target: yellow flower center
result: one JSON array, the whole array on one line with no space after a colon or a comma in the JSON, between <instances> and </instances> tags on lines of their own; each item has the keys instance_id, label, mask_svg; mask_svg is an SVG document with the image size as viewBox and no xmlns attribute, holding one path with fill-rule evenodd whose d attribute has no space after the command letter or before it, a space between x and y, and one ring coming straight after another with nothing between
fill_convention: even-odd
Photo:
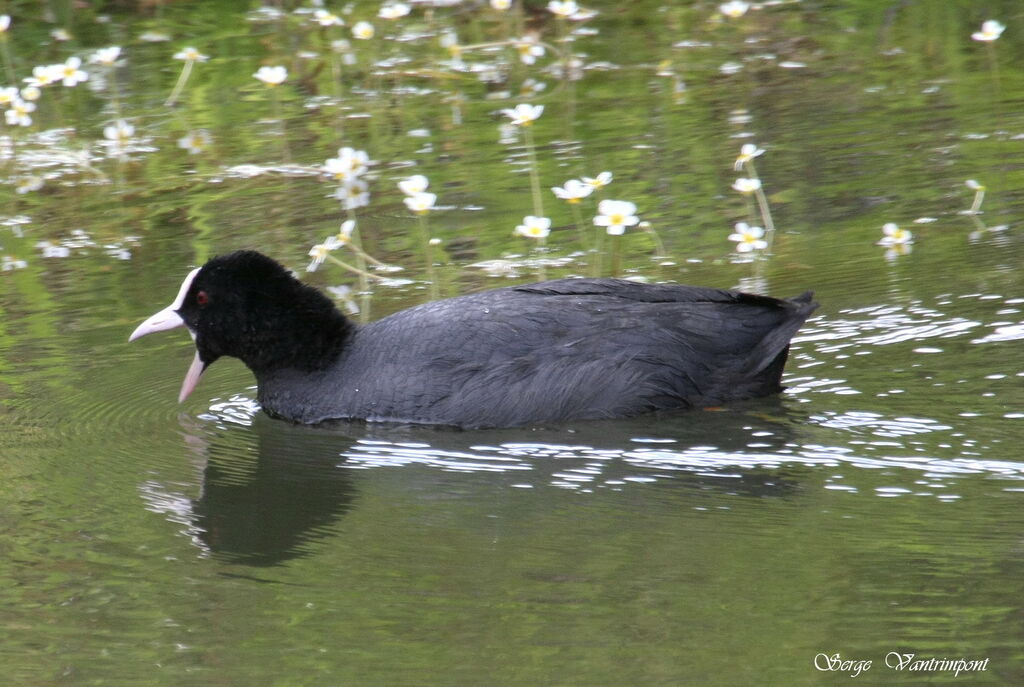
<instances>
[{"instance_id":1,"label":"yellow flower center","mask_svg":"<svg viewBox=\"0 0 1024 687\"><path fill-rule=\"evenodd\" d=\"M614 225L620 225L624 223L624 215L617 213L613 214L609 216L610 223Z\"/></svg>"}]
</instances>

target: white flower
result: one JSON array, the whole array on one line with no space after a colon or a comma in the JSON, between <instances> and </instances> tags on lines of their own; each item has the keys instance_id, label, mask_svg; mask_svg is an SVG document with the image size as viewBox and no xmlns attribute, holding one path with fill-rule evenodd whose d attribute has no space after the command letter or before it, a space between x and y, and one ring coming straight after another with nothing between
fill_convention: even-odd
<instances>
[{"instance_id":1,"label":"white flower","mask_svg":"<svg viewBox=\"0 0 1024 687\"><path fill-rule=\"evenodd\" d=\"M580 9L574 0L552 0L547 4L547 9L554 14L561 17L568 17L576 13Z\"/></svg>"},{"instance_id":2,"label":"white flower","mask_svg":"<svg viewBox=\"0 0 1024 687\"><path fill-rule=\"evenodd\" d=\"M158 31L146 31L138 36L139 40L145 42L165 42L170 40L169 34Z\"/></svg>"},{"instance_id":3,"label":"white flower","mask_svg":"<svg viewBox=\"0 0 1024 687\"><path fill-rule=\"evenodd\" d=\"M743 67L741 63L733 61L728 61L720 65L719 72L725 75L733 75L742 71Z\"/></svg>"},{"instance_id":4,"label":"white flower","mask_svg":"<svg viewBox=\"0 0 1024 687\"><path fill-rule=\"evenodd\" d=\"M177 146L188 151L191 154L196 154L202 152L209 146L212 141L212 137L208 131L204 129L191 131L177 141Z\"/></svg>"},{"instance_id":5,"label":"white flower","mask_svg":"<svg viewBox=\"0 0 1024 687\"><path fill-rule=\"evenodd\" d=\"M910 231L901 229L894 223L889 222L883 226L883 238L878 241L876 245L888 246L892 246L913 243L913 237Z\"/></svg>"},{"instance_id":6,"label":"white flower","mask_svg":"<svg viewBox=\"0 0 1024 687\"><path fill-rule=\"evenodd\" d=\"M371 23L364 21L360 21L353 26L352 29L353 37L362 40L368 40L373 38L375 34L375 29Z\"/></svg>"},{"instance_id":7,"label":"white flower","mask_svg":"<svg viewBox=\"0 0 1024 687\"><path fill-rule=\"evenodd\" d=\"M986 187L977 181L973 179L969 179L965 181L965 185L970 189L976 191L985 191Z\"/></svg>"},{"instance_id":8,"label":"white flower","mask_svg":"<svg viewBox=\"0 0 1024 687\"><path fill-rule=\"evenodd\" d=\"M325 160L324 172L331 175L338 181L347 181L360 176L366 172L369 161L366 151L358 151L348 147L344 147L338 150L338 157Z\"/></svg>"},{"instance_id":9,"label":"white flower","mask_svg":"<svg viewBox=\"0 0 1024 687\"><path fill-rule=\"evenodd\" d=\"M4 87L0 89L0 107L7 107L11 105L14 100L18 97L19 93L18 89L15 87Z\"/></svg>"},{"instance_id":10,"label":"white flower","mask_svg":"<svg viewBox=\"0 0 1024 687\"><path fill-rule=\"evenodd\" d=\"M732 184L732 188L741 193L748 194L755 192L761 188L761 181L756 178L737 178L735 182Z\"/></svg>"},{"instance_id":11,"label":"white flower","mask_svg":"<svg viewBox=\"0 0 1024 687\"><path fill-rule=\"evenodd\" d=\"M511 0L490 0L490 4L491 8L499 11L503 11L508 10L511 6Z\"/></svg>"},{"instance_id":12,"label":"white flower","mask_svg":"<svg viewBox=\"0 0 1024 687\"><path fill-rule=\"evenodd\" d=\"M36 101L41 95L41 90L35 86L30 85L21 89L20 94L21 98L28 101Z\"/></svg>"},{"instance_id":13,"label":"white flower","mask_svg":"<svg viewBox=\"0 0 1024 687\"><path fill-rule=\"evenodd\" d=\"M1006 27L997 20L988 20L982 23L981 31L972 33L971 38L978 41L989 42L997 40L1002 34Z\"/></svg>"},{"instance_id":14,"label":"white flower","mask_svg":"<svg viewBox=\"0 0 1024 687\"><path fill-rule=\"evenodd\" d=\"M324 9L317 9L314 13L314 20L322 26L340 26L344 25L344 21L336 15Z\"/></svg>"},{"instance_id":15,"label":"white flower","mask_svg":"<svg viewBox=\"0 0 1024 687\"><path fill-rule=\"evenodd\" d=\"M451 29L447 29L440 34L439 41L441 47L445 48L455 60L460 59L462 52L462 47L458 41L458 36L455 30Z\"/></svg>"},{"instance_id":16,"label":"white flower","mask_svg":"<svg viewBox=\"0 0 1024 687\"><path fill-rule=\"evenodd\" d=\"M391 20L400 18L409 14L410 10L409 5L399 2L395 2L382 5L377 16L383 19Z\"/></svg>"},{"instance_id":17,"label":"white flower","mask_svg":"<svg viewBox=\"0 0 1024 687\"><path fill-rule=\"evenodd\" d=\"M8 255L4 255L0 261L0 271L9 271L17 269L23 269L27 267L27 262L23 260L13 258Z\"/></svg>"},{"instance_id":18,"label":"white flower","mask_svg":"<svg viewBox=\"0 0 1024 687\"><path fill-rule=\"evenodd\" d=\"M284 82L287 77L287 71L285 67L281 66L261 66L252 76L261 81L268 86L277 86Z\"/></svg>"},{"instance_id":19,"label":"white flower","mask_svg":"<svg viewBox=\"0 0 1024 687\"><path fill-rule=\"evenodd\" d=\"M117 259L124 260L130 260L132 256L131 251L123 247L118 243L107 245L106 244L104 252L108 255Z\"/></svg>"},{"instance_id":20,"label":"white flower","mask_svg":"<svg viewBox=\"0 0 1024 687\"><path fill-rule=\"evenodd\" d=\"M114 66L121 53L121 48L118 46L113 46L104 48L98 50L90 56L89 61L94 64L98 64L109 67Z\"/></svg>"},{"instance_id":21,"label":"white flower","mask_svg":"<svg viewBox=\"0 0 1024 687\"><path fill-rule=\"evenodd\" d=\"M68 246L55 244L47 240L36 242L35 247L40 250L43 258L64 258L70 256L70 249Z\"/></svg>"},{"instance_id":22,"label":"white flower","mask_svg":"<svg viewBox=\"0 0 1024 687\"><path fill-rule=\"evenodd\" d=\"M546 238L550 233L551 220L547 217L527 216L523 219L523 223L515 228L516 233L525 237L540 239Z\"/></svg>"},{"instance_id":23,"label":"white flower","mask_svg":"<svg viewBox=\"0 0 1024 687\"><path fill-rule=\"evenodd\" d=\"M356 226L355 220L349 219L342 223L337 234L333 237L340 247L350 242L352 234Z\"/></svg>"},{"instance_id":24,"label":"white flower","mask_svg":"<svg viewBox=\"0 0 1024 687\"><path fill-rule=\"evenodd\" d=\"M81 59L73 55L62 64L53 65L53 69L59 73L59 77L65 87L73 87L82 82L88 80L88 74L80 69L81 63Z\"/></svg>"},{"instance_id":25,"label":"white flower","mask_svg":"<svg viewBox=\"0 0 1024 687\"><path fill-rule=\"evenodd\" d=\"M12 126L16 125L26 127L32 124L32 120L30 113L36 109L36 105L32 102L26 101L16 97L11 103L10 107L5 113L6 123Z\"/></svg>"},{"instance_id":26,"label":"white flower","mask_svg":"<svg viewBox=\"0 0 1024 687\"><path fill-rule=\"evenodd\" d=\"M534 121L540 117L544 109L544 105L532 105L523 103L517 105L512 109L503 109L502 113L509 117L514 125L521 126L530 126Z\"/></svg>"},{"instance_id":27,"label":"white flower","mask_svg":"<svg viewBox=\"0 0 1024 687\"><path fill-rule=\"evenodd\" d=\"M744 164L763 154L765 150L758 147L752 143L742 145L740 153L734 164L734 171L741 171Z\"/></svg>"},{"instance_id":28,"label":"white flower","mask_svg":"<svg viewBox=\"0 0 1024 687\"><path fill-rule=\"evenodd\" d=\"M743 16L750 8L750 4L741 0L729 0L731 1L721 4L719 7L720 12L724 15L731 18L737 18Z\"/></svg>"},{"instance_id":29,"label":"white flower","mask_svg":"<svg viewBox=\"0 0 1024 687\"><path fill-rule=\"evenodd\" d=\"M357 315L361 312L358 304L352 298L352 289L347 285L340 285L338 286L327 286L326 289L335 299L340 300L347 313L351 315Z\"/></svg>"},{"instance_id":30,"label":"white flower","mask_svg":"<svg viewBox=\"0 0 1024 687\"><path fill-rule=\"evenodd\" d=\"M40 65L33 68L32 76L23 80L30 85L41 88L52 84L61 78L59 70L63 65Z\"/></svg>"},{"instance_id":31,"label":"white flower","mask_svg":"<svg viewBox=\"0 0 1024 687\"><path fill-rule=\"evenodd\" d=\"M118 119L112 124L104 127L103 132L104 136L107 140L112 141L115 146L124 146L127 141L135 134L135 127L122 119Z\"/></svg>"},{"instance_id":32,"label":"white flower","mask_svg":"<svg viewBox=\"0 0 1024 687\"><path fill-rule=\"evenodd\" d=\"M15 184L15 189L17 194L24 194L38 190L43 187L43 180L41 177L34 175L27 176L18 178Z\"/></svg>"},{"instance_id":33,"label":"white flower","mask_svg":"<svg viewBox=\"0 0 1024 687\"><path fill-rule=\"evenodd\" d=\"M536 36L528 35L515 41L514 45L519 53L521 62L524 64L531 65L535 63L537 57L542 57L545 53L545 47L539 43Z\"/></svg>"},{"instance_id":34,"label":"white flower","mask_svg":"<svg viewBox=\"0 0 1024 687\"><path fill-rule=\"evenodd\" d=\"M0 33L4 33L8 31L11 23L11 18L8 14L0 15Z\"/></svg>"},{"instance_id":35,"label":"white flower","mask_svg":"<svg viewBox=\"0 0 1024 687\"><path fill-rule=\"evenodd\" d=\"M174 54L173 58L190 62L205 62L210 58L206 55L202 54L195 47L187 47Z\"/></svg>"},{"instance_id":36,"label":"white flower","mask_svg":"<svg viewBox=\"0 0 1024 687\"><path fill-rule=\"evenodd\" d=\"M422 192L411 196L404 198L404 202L409 209L414 213L422 215L426 214L434 207L436 200L436 194L426 192Z\"/></svg>"},{"instance_id":37,"label":"white flower","mask_svg":"<svg viewBox=\"0 0 1024 687\"><path fill-rule=\"evenodd\" d=\"M598 11L593 9L580 7L577 11L568 17L569 20L578 22L587 21L599 15Z\"/></svg>"},{"instance_id":38,"label":"white flower","mask_svg":"<svg viewBox=\"0 0 1024 687\"><path fill-rule=\"evenodd\" d=\"M595 190L599 190L610 184L613 179L613 174L609 171L602 171L597 177L593 178L585 176L581 178L582 182L590 186Z\"/></svg>"},{"instance_id":39,"label":"white flower","mask_svg":"<svg viewBox=\"0 0 1024 687\"><path fill-rule=\"evenodd\" d=\"M423 175L413 175L399 182L398 186L405 195L410 196L425 192L429 184L428 178Z\"/></svg>"},{"instance_id":40,"label":"white flower","mask_svg":"<svg viewBox=\"0 0 1024 687\"><path fill-rule=\"evenodd\" d=\"M767 248L767 242L763 239L764 231L761 227L756 226L752 227L743 221L735 225L735 232L729 235L728 239L737 243L736 248L737 252L744 253Z\"/></svg>"},{"instance_id":41,"label":"white flower","mask_svg":"<svg viewBox=\"0 0 1024 687\"><path fill-rule=\"evenodd\" d=\"M306 269L309 272L314 272L323 262L331 251L335 249L340 245L337 241L335 237L331 236L323 243L314 245L307 254L313 259Z\"/></svg>"},{"instance_id":42,"label":"white flower","mask_svg":"<svg viewBox=\"0 0 1024 687\"><path fill-rule=\"evenodd\" d=\"M50 31L50 36L55 40L61 42L69 41L71 38L70 32L63 28L57 28Z\"/></svg>"},{"instance_id":43,"label":"white flower","mask_svg":"<svg viewBox=\"0 0 1024 687\"><path fill-rule=\"evenodd\" d=\"M368 190L368 184L360 179L356 178L346 179L335 191L333 196L341 201L344 209L348 210L352 210L367 206L370 200Z\"/></svg>"},{"instance_id":44,"label":"white flower","mask_svg":"<svg viewBox=\"0 0 1024 687\"><path fill-rule=\"evenodd\" d=\"M584 198L590 195L595 190L595 186L584 183L576 179L571 179L564 183L564 187L552 187L551 190L559 199L563 199L570 203L578 203Z\"/></svg>"},{"instance_id":45,"label":"white flower","mask_svg":"<svg viewBox=\"0 0 1024 687\"><path fill-rule=\"evenodd\" d=\"M593 221L596 226L605 226L609 235L619 235L623 234L627 226L634 226L639 222L639 218L635 215L637 209L635 204L629 201L603 200L598 205L598 214Z\"/></svg>"},{"instance_id":46,"label":"white flower","mask_svg":"<svg viewBox=\"0 0 1024 687\"><path fill-rule=\"evenodd\" d=\"M520 95L526 97L538 94L546 89L547 84L532 78L527 78L520 84Z\"/></svg>"}]
</instances>

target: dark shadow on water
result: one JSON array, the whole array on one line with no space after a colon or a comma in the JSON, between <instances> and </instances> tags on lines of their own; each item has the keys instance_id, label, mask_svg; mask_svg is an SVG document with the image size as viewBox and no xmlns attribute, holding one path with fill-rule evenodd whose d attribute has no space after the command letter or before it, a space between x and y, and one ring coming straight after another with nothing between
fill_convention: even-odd
<instances>
[{"instance_id":1,"label":"dark shadow on water","mask_svg":"<svg viewBox=\"0 0 1024 687\"><path fill-rule=\"evenodd\" d=\"M351 471L338 467L345 447L343 438L333 434L313 432L258 416L252 425L257 437L256 457L232 451L218 451L215 445L208 452L201 493L192 508L200 538L215 556L230 562L259 566L271 566L309 553L313 541L327 535L332 524L348 511L356 494Z\"/></svg>"},{"instance_id":2,"label":"dark shadow on water","mask_svg":"<svg viewBox=\"0 0 1024 687\"><path fill-rule=\"evenodd\" d=\"M478 455L483 447L535 446L569 455L556 458L528 454L518 459L529 466L528 471L478 473L476 478L498 487L526 480L538 487L548 485L564 470L588 462L587 451L627 452L654 447L676 452L699 446L740 454L748 450L752 432L760 432L763 452L778 452L798 431L779 399L762 399L724 409L669 413L609 421L582 422L562 427L463 431L407 425L403 426L360 423L337 423L316 427L296 426L258 413L249 427L233 427L202 444L200 451L205 459L201 496L191 504L197 535L213 556L226 562L265 567L315 553L318 542L330 537L340 519L353 507L362 471L346 468L346 456L366 450L368 441L379 446L386 456L389 450L426 450L443 456ZM798 475L778 470L728 470L729 475L716 476L714 470L678 469L669 472L657 469L658 483L641 485L635 488L708 490L752 497L784 497L799 489ZM436 490L433 496L442 498L452 472L440 469L412 469L405 472L418 489ZM625 479L647 469L614 456L602 462L602 480Z\"/></svg>"}]
</instances>

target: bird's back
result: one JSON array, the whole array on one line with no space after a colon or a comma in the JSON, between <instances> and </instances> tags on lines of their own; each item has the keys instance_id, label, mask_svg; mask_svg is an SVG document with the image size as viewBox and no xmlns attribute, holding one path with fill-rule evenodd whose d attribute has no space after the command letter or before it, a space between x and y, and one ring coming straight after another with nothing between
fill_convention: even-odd
<instances>
[{"instance_id":1,"label":"bird's back","mask_svg":"<svg viewBox=\"0 0 1024 687\"><path fill-rule=\"evenodd\" d=\"M777 392L790 338L814 308L809 294L787 301L714 289L673 285L649 285L614 279L565 279L462 296L407 309L359 329L334 365L316 376L260 380L261 403L272 413L283 400L277 390L288 393L286 403L293 412L300 403L298 422L343 418L433 423L466 427L501 426L634 415L651 410L702 406Z\"/></svg>"}]
</instances>

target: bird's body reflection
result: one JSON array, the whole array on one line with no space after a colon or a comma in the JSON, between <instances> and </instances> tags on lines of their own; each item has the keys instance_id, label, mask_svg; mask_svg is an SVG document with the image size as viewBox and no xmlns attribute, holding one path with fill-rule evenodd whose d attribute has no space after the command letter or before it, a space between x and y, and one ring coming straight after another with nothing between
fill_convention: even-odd
<instances>
[{"instance_id":1,"label":"bird's body reflection","mask_svg":"<svg viewBox=\"0 0 1024 687\"><path fill-rule=\"evenodd\" d=\"M355 495L351 472L342 466L344 452L353 440L334 431L317 431L273 420L259 412L246 432L226 432L210 437L193 421L184 420L187 444L197 453L202 470L202 485L199 497L190 503L190 522L199 541L212 555L230 562L259 566L271 566L309 553L314 541L328 534L330 524L338 520L349 508ZM247 440L255 437L255 447Z\"/></svg>"},{"instance_id":2,"label":"bird's body reflection","mask_svg":"<svg viewBox=\"0 0 1024 687\"><path fill-rule=\"evenodd\" d=\"M709 490L757 498L786 497L799 487L799 479L789 467L759 465L761 456L785 453L795 431L778 399L762 399L729 410L664 413L629 419L540 428L469 431L355 422L313 427L289 424L254 410L247 423L223 423L183 416L184 440L194 457L201 484L195 499L152 481L141 487L149 508L187 526L187 531L202 554L242 565L271 566L312 554L337 532L337 523L355 505L367 469L400 468L399 481L411 481L404 489L411 501L429 494L434 504L450 496L452 474L476 473L467 479L481 487L481 499L507 486L565 487L562 476L573 469L594 477L581 490L641 481L651 497L665 489Z\"/></svg>"}]
</instances>

